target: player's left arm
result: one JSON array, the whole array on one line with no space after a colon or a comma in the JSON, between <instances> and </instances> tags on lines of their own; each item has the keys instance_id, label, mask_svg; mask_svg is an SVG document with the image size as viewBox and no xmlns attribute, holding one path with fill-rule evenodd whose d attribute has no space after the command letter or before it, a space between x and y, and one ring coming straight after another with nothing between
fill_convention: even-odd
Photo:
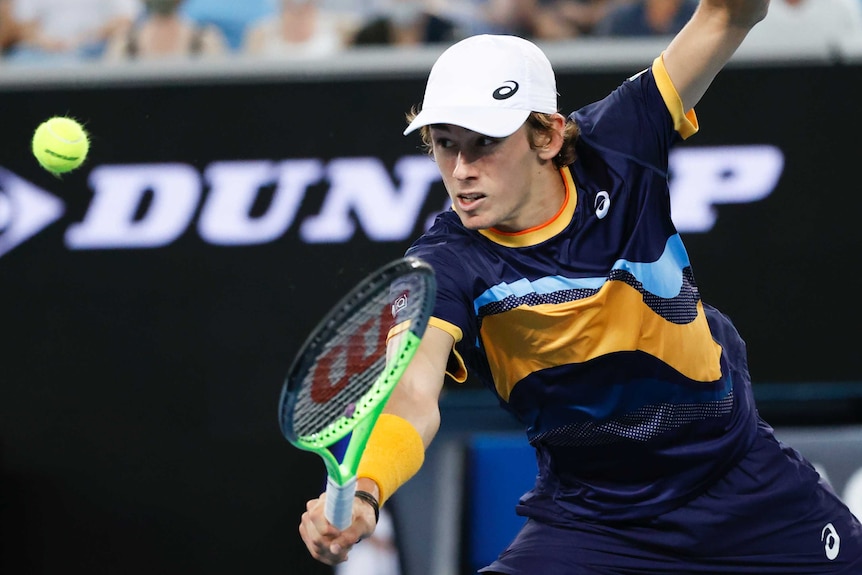
<instances>
[{"instance_id":1,"label":"player's left arm","mask_svg":"<svg viewBox=\"0 0 862 575\"><path fill-rule=\"evenodd\" d=\"M714 78L730 59L754 25L766 16L769 0L701 0L697 9L690 20L671 42L664 53L664 65L682 101L685 112L693 108L705 93Z\"/></svg>"},{"instance_id":2,"label":"player's left arm","mask_svg":"<svg viewBox=\"0 0 862 575\"><path fill-rule=\"evenodd\" d=\"M417 471L424 459L424 452L438 431L440 423L439 397L443 387L448 359L454 344L453 336L438 328L429 325L415 355L394 389L366 449L358 472L357 489L369 493L382 504L397 488ZM357 541L372 534L376 526L376 520L371 507L359 498L354 501L353 524L341 532L329 524L324 515L325 493L318 498L308 502L299 527L300 534L312 556L323 563L335 565L347 559L348 553ZM363 472L365 467L379 477L376 481ZM369 456L377 462L366 466Z\"/></svg>"}]
</instances>

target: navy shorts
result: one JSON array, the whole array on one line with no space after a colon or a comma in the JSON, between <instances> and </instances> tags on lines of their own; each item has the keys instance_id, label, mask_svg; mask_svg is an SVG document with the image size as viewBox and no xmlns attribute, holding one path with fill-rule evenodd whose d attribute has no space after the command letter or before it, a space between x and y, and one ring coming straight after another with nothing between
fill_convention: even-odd
<instances>
[{"instance_id":1,"label":"navy shorts","mask_svg":"<svg viewBox=\"0 0 862 575\"><path fill-rule=\"evenodd\" d=\"M658 517L631 522L606 524L584 522L572 527L553 526L529 519L511 545L490 565L479 572L512 575L606 575L643 574L862 575L862 525L823 481L811 465L794 450L781 444L766 429L761 429L757 441L743 460L707 491L684 506Z\"/></svg>"}]
</instances>

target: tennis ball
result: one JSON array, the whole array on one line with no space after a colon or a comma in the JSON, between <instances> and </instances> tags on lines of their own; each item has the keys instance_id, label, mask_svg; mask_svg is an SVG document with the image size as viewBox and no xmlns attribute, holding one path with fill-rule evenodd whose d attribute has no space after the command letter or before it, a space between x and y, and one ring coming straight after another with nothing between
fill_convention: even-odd
<instances>
[{"instance_id":1,"label":"tennis ball","mask_svg":"<svg viewBox=\"0 0 862 575\"><path fill-rule=\"evenodd\" d=\"M77 121L71 118L58 116L51 118L39 125L34 134L32 141L32 151L41 166L48 171L54 174L66 173L79 167L85 161L89 148L89 141L87 133Z\"/></svg>"}]
</instances>

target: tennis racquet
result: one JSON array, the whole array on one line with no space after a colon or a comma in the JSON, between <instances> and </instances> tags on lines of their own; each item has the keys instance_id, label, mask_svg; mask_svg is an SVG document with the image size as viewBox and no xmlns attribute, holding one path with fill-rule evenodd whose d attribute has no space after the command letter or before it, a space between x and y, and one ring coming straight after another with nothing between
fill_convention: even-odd
<instances>
[{"instance_id":1,"label":"tennis racquet","mask_svg":"<svg viewBox=\"0 0 862 575\"><path fill-rule=\"evenodd\" d=\"M371 431L392 391L414 355L425 331L435 298L436 284L433 269L419 258L406 257L387 264L364 279L336 304L315 328L300 349L287 374L280 397L279 418L282 434L296 447L316 453L324 459L327 473L325 516L332 525L344 530L351 523L357 468Z\"/></svg>"}]
</instances>

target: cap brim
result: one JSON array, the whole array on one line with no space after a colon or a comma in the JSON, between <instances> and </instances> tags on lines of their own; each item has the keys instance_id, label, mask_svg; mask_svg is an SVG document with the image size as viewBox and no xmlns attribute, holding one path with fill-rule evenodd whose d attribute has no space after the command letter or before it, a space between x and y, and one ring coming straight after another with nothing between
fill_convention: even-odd
<instances>
[{"instance_id":1,"label":"cap brim","mask_svg":"<svg viewBox=\"0 0 862 575\"><path fill-rule=\"evenodd\" d=\"M491 137L507 137L516 131L526 120L531 111L502 108L482 108L450 107L446 108L423 109L402 133L407 135L424 126L438 124L449 124L457 126Z\"/></svg>"}]
</instances>

